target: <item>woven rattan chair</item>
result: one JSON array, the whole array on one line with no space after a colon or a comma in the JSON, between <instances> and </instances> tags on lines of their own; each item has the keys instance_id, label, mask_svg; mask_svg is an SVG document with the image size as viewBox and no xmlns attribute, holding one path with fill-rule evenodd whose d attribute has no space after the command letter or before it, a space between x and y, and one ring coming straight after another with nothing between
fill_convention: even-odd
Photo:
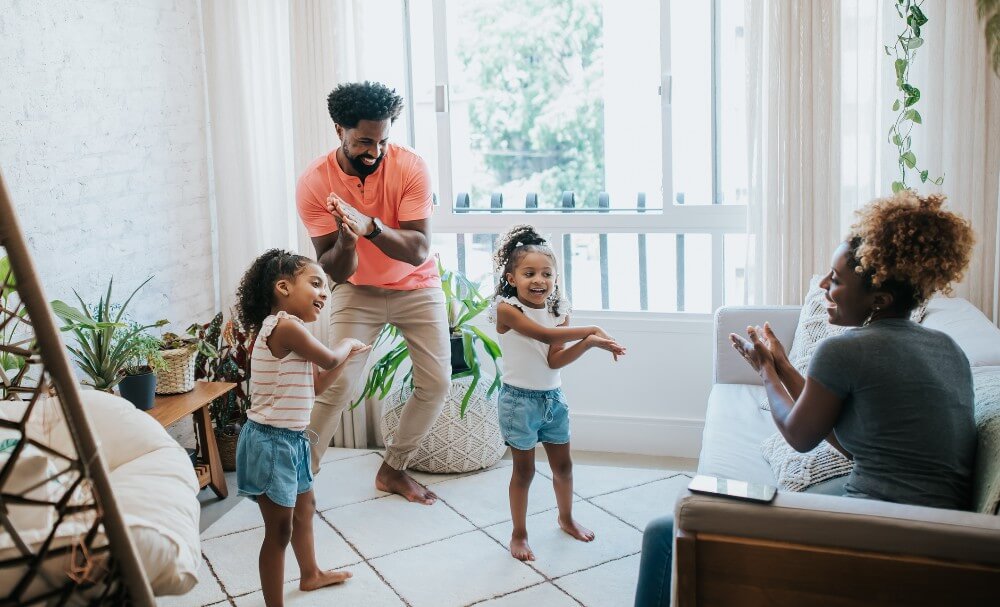
<instances>
[{"instance_id":1,"label":"woven rattan chair","mask_svg":"<svg viewBox=\"0 0 1000 607\"><path fill-rule=\"evenodd\" d=\"M153 595L111 489L108 470L97 447L94 433L81 404L80 393L22 234L5 184L0 174L0 243L9 261L11 272L0 272L3 299L0 308L0 398L0 450L6 459L0 468L0 590L0 607L20 605L154 605ZM24 469L31 453L44 454L54 465L44 471L43 480L19 487L14 481L20 465ZM66 424L73 444L52 445L40 438L36 429L46 410L57 413L46 421ZM19 521L40 516L53 522L49 531L27 533L18 527Z\"/></svg>"}]
</instances>

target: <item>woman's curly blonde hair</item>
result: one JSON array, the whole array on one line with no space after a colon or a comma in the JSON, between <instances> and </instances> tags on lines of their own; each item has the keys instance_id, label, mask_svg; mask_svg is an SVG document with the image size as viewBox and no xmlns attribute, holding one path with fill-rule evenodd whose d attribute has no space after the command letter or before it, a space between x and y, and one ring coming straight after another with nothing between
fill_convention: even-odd
<instances>
[{"instance_id":1,"label":"woman's curly blonde hair","mask_svg":"<svg viewBox=\"0 0 1000 607\"><path fill-rule=\"evenodd\" d=\"M936 193L923 198L911 190L904 190L893 196L875 200L858 211L859 221L853 225L847 239L855 271L863 276L870 287L887 289L895 293L899 306L912 308L927 299L936 292L951 293L951 283L960 281L969 263L975 239L970 223L959 215L943 208L946 197Z\"/></svg>"}]
</instances>

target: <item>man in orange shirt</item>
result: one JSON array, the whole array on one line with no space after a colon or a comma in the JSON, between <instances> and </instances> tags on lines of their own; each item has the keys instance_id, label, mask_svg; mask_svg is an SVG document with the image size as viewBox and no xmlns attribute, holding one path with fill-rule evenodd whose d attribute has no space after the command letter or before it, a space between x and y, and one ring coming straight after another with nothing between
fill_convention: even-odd
<instances>
[{"instance_id":1,"label":"man in orange shirt","mask_svg":"<svg viewBox=\"0 0 1000 607\"><path fill-rule=\"evenodd\" d=\"M413 367L413 393L405 404L396 435L375 478L376 488L425 504L433 504L437 496L414 481L404 472L418 445L439 414L450 385L450 347L443 293L434 259L430 257L432 194L430 174L424 161L409 148L388 143L388 132L403 108L403 98L379 82L341 84L328 96L328 107L342 146L314 160L299 178L296 195L297 210L315 246L318 261L333 281L330 343L349 337L371 344L387 322L399 328L408 346ZM311 416L310 428L319 436L318 448L312 451L312 470L318 473L320 460L336 431L367 357L352 357L332 387L317 398Z\"/></svg>"}]
</instances>

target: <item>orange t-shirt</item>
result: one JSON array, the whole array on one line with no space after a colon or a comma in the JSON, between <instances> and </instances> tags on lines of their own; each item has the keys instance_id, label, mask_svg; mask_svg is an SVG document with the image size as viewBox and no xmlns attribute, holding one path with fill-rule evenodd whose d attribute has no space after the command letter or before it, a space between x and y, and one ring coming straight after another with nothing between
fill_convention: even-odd
<instances>
[{"instance_id":1,"label":"orange t-shirt","mask_svg":"<svg viewBox=\"0 0 1000 607\"><path fill-rule=\"evenodd\" d=\"M425 162L413 150L390 143L377 170L362 182L359 178L346 174L338 164L335 150L314 160L301 175L297 183L296 200L298 213L310 237L323 236L339 230L334 217L326 208L327 198L332 192L369 217L377 217L389 228L399 228L399 222L425 219L431 216L433 208L431 177ZM352 284L374 286L397 290L409 290L441 286L434 257L430 256L424 263L416 267L405 262L390 258L369 240L360 237L357 244L358 266L356 272L348 279Z\"/></svg>"}]
</instances>

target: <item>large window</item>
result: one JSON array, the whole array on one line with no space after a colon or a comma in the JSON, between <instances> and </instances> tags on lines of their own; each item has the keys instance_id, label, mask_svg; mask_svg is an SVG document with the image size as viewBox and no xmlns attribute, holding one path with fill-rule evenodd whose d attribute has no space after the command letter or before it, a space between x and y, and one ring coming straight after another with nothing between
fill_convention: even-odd
<instances>
[{"instance_id":1,"label":"large window","mask_svg":"<svg viewBox=\"0 0 1000 607\"><path fill-rule=\"evenodd\" d=\"M491 252L497 235L514 223L531 222L549 235L564 267L560 277L577 310L636 312L710 312L721 304L742 302L747 184L742 0L367 0L355 3L360 77L385 81L405 94L408 103L406 116L394 126L393 137L414 147L431 165L438 199L434 245L444 262L484 281L484 291L492 288Z\"/></svg>"}]
</instances>

